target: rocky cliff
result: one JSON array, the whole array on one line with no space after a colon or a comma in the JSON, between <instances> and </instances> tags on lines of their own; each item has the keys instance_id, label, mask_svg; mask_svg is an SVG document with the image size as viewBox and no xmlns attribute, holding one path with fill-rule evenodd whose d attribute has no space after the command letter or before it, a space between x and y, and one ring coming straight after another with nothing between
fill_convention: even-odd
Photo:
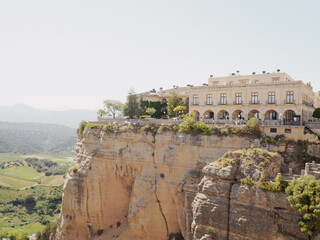
<instances>
[{"instance_id":1,"label":"rocky cliff","mask_svg":"<svg viewBox=\"0 0 320 240\"><path fill-rule=\"evenodd\" d=\"M256 178L263 173L272 178L279 170L282 159L277 157L265 167L261 166L253 168L240 161L231 166L227 165L222 167L216 163L207 165L220 158L225 153L232 150L261 147L258 139L235 136L195 136L173 131L160 131L156 134L141 130L139 131L107 132L100 129L89 129L84 132L83 138L79 139L76 150L77 166L67 175L64 187L63 203L58 230L58 239L71 240L80 239L199 239L204 237L206 227L211 226L216 230L218 239L304 239L297 226L298 215L289 207L284 194L264 191L258 189L241 187L238 180L246 175ZM259 164L253 160L252 166Z\"/></svg>"}]
</instances>

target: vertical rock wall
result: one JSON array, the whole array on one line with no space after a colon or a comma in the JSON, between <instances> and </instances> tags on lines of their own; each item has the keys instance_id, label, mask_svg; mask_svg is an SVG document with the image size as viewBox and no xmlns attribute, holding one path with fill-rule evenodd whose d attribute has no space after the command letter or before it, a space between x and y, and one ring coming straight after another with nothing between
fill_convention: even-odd
<instances>
[{"instance_id":1,"label":"vertical rock wall","mask_svg":"<svg viewBox=\"0 0 320 240\"><path fill-rule=\"evenodd\" d=\"M172 132L165 132L154 135L142 131L138 133L128 132L117 134L104 132L97 129L85 131L84 138L79 140L76 151L78 169L67 175L64 190L62 210L59 227L59 239L69 240L94 238L99 239L166 239L170 237L182 235L186 239L191 239L191 232L190 225L192 221L191 204L197 191L202 167L220 157L226 151L251 147L253 143L249 139L237 137L195 136Z\"/></svg>"}]
</instances>

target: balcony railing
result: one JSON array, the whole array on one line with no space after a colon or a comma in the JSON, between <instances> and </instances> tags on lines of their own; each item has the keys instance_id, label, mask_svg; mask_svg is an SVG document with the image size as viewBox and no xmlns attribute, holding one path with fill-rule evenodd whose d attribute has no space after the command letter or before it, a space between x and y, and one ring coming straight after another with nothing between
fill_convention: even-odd
<instances>
[{"instance_id":1,"label":"balcony railing","mask_svg":"<svg viewBox=\"0 0 320 240\"><path fill-rule=\"evenodd\" d=\"M198 106L199 104L199 102L192 102L191 105L194 106Z\"/></svg>"},{"instance_id":2,"label":"balcony railing","mask_svg":"<svg viewBox=\"0 0 320 240\"><path fill-rule=\"evenodd\" d=\"M218 105L228 105L227 101L220 101L219 100Z\"/></svg>"},{"instance_id":3,"label":"balcony railing","mask_svg":"<svg viewBox=\"0 0 320 240\"><path fill-rule=\"evenodd\" d=\"M249 104L252 105L259 105L260 103L259 99L258 101L249 101Z\"/></svg>"},{"instance_id":4,"label":"balcony railing","mask_svg":"<svg viewBox=\"0 0 320 240\"><path fill-rule=\"evenodd\" d=\"M235 101L234 100L233 105L243 105L243 102L241 101Z\"/></svg>"},{"instance_id":5,"label":"balcony railing","mask_svg":"<svg viewBox=\"0 0 320 240\"><path fill-rule=\"evenodd\" d=\"M276 100L272 101L267 100L266 103L266 105L271 104L272 104L276 105L277 103L277 101Z\"/></svg>"},{"instance_id":6,"label":"balcony railing","mask_svg":"<svg viewBox=\"0 0 320 240\"><path fill-rule=\"evenodd\" d=\"M213 104L212 100L211 102L207 101L203 103L205 104L203 105L213 105Z\"/></svg>"},{"instance_id":7,"label":"balcony railing","mask_svg":"<svg viewBox=\"0 0 320 240\"><path fill-rule=\"evenodd\" d=\"M284 104L295 104L295 100L286 100L288 99L284 100Z\"/></svg>"}]
</instances>

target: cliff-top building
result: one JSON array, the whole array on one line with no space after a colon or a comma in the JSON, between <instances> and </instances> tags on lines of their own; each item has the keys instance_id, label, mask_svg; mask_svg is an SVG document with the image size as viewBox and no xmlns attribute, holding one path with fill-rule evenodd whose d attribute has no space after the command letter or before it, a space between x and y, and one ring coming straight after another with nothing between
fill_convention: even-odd
<instances>
[{"instance_id":1,"label":"cliff-top building","mask_svg":"<svg viewBox=\"0 0 320 240\"><path fill-rule=\"evenodd\" d=\"M161 90L157 92L153 90L147 93L141 95L145 100L158 101L167 101L170 97L170 93L175 92L180 96L183 101L189 102L189 114L199 121L206 121L227 122L241 119L246 120L252 117L256 117L263 121L272 123L293 124L297 125L312 119L312 114L315 108L320 102L319 93L314 93L310 83L305 84L302 80L293 80L287 73L276 71L278 72L257 74L253 72L251 75L242 75L235 73L225 77L216 77L210 76L208 83L201 86L175 87L169 90Z\"/></svg>"}]
</instances>

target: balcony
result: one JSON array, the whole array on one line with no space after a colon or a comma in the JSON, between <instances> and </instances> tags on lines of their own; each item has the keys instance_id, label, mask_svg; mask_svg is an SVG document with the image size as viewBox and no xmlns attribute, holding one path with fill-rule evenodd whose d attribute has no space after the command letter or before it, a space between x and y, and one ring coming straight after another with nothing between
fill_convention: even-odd
<instances>
[{"instance_id":1,"label":"balcony","mask_svg":"<svg viewBox=\"0 0 320 240\"><path fill-rule=\"evenodd\" d=\"M243 105L243 102L241 101L233 101L233 105Z\"/></svg>"},{"instance_id":2,"label":"balcony","mask_svg":"<svg viewBox=\"0 0 320 240\"><path fill-rule=\"evenodd\" d=\"M192 101L191 106L199 106L199 102L193 102Z\"/></svg>"},{"instance_id":3,"label":"balcony","mask_svg":"<svg viewBox=\"0 0 320 240\"><path fill-rule=\"evenodd\" d=\"M218 105L228 105L227 101L220 101L219 100Z\"/></svg>"},{"instance_id":4,"label":"balcony","mask_svg":"<svg viewBox=\"0 0 320 240\"><path fill-rule=\"evenodd\" d=\"M260 105L260 101L258 100L256 101L249 101L249 104L252 105Z\"/></svg>"},{"instance_id":5,"label":"balcony","mask_svg":"<svg viewBox=\"0 0 320 240\"><path fill-rule=\"evenodd\" d=\"M290 104L295 105L295 100L284 100L284 104Z\"/></svg>"},{"instance_id":6,"label":"balcony","mask_svg":"<svg viewBox=\"0 0 320 240\"><path fill-rule=\"evenodd\" d=\"M276 100L272 101L267 100L266 103L266 105L277 105L277 101Z\"/></svg>"},{"instance_id":7,"label":"balcony","mask_svg":"<svg viewBox=\"0 0 320 240\"><path fill-rule=\"evenodd\" d=\"M204 105L213 105L213 104L212 100L210 103L210 101L206 101L205 103L204 101Z\"/></svg>"}]
</instances>

